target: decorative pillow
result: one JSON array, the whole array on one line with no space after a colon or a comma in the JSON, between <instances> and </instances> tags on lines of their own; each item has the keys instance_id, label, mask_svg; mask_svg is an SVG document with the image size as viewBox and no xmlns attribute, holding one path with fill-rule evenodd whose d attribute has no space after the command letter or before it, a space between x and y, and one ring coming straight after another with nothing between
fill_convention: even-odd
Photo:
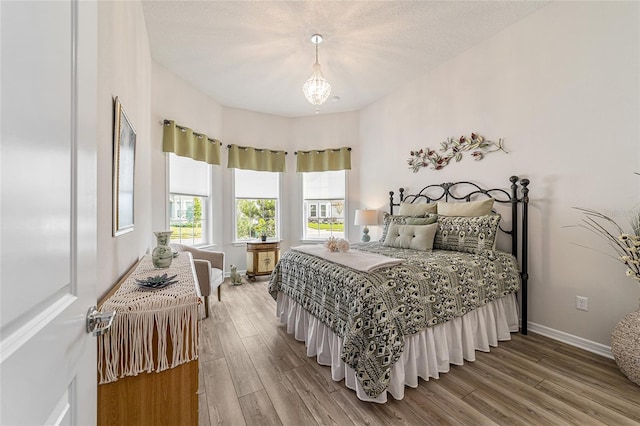
<instances>
[{"instance_id":1,"label":"decorative pillow","mask_svg":"<svg viewBox=\"0 0 640 426\"><path fill-rule=\"evenodd\" d=\"M493 205L495 200L492 198L488 198L484 200L465 202L456 202L452 203L440 202L437 203L437 212L439 215L468 217L490 215L492 212Z\"/></svg>"},{"instance_id":2,"label":"decorative pillow","mask_svg":"<svg viewBox=\"0 0 640 426\"><path fill-rule=\"evenodd\" d=\"M413 215L423 215L429 213L436 213L437 209L437 204L433 203L406 203L402 202L399 207L398 215L412 216Z\"/></svg>"},{"instance_id":3,"label":"decorative pillow","mask_svg":"<svg viewBox=\"0 0 640 426\"><path fill-rule=\"evenodd\" d=\"M425 251L432 249L438 224L434 223L430 225L407 225L391 224L383 245L392 247L418 250Z\"/></svg>"},{"instance_id":4,"label":"decorative pillow","mask_svg":"<svg viewBox=\"0 0 640 426\"><path fill-rule=\"evenodd\" d=\"M384 243L388 230L390 223L402 224L406 224L406 219L420 218L424 218L426 215L415 215L411 216L401 215L391 215L384 211L383 218L383 230L382 235L379 241Z\"/></svg>"},{"instance_id":5,"label":"decorative pillow","mask_svg":"<svg viewBox=\"0 0 640 426\"><path fill-rule=\"evenodd\" d=\"M433 247L435 249L450 250L478 254L486 250L493 250L501 217L498 213L484 216L471 217L438 216L438 228L435 237Z\"/></svg>"},{"instance_id":6,"label":"decorative pillow","mask_svg":"<svg viewBox=\"0 0 640 426\"><path fill-rule=\"evenodd\" d=\"M437 215L433 214L426 217L407 217L405 221L406 226L407 225L428 225L433 224L437 222Z\"/></svg>"}]
</instances>

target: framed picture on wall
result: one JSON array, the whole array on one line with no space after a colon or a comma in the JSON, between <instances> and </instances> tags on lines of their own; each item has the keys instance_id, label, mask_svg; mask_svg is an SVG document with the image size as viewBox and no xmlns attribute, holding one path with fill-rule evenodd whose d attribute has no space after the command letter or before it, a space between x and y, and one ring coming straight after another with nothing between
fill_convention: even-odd
<instances>
[{"instance_id":1,"label":"framed picture on wall","mask_svg":"<svg viewBox=\"0 0 640 426\"><path fill-rule=\"evenodd\" d=\"M134 228L134 183L135 161L136 133L135 129L129 120L117 96L114 100L114 109L113 180L113 235L118 236L133 230Z\"/></svg>"}]
</instances>

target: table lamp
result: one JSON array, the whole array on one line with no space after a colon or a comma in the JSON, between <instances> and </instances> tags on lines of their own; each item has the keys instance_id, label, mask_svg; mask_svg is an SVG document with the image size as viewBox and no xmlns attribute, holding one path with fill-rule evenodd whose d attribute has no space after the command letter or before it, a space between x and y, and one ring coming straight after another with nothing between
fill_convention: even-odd
<instances>
[{"instance_id":1,"label":"table lamp","mask_svg":"<svg viewBox=\"0 0 640 426\"><path fill-rule=\"evenodd\" d=\"M369 242L370 240L368 225L378 225L378 214L377 210L355 210L355 226L364 226L363 233L361 240L363 242Z\"/></svg>"}]
</instances>

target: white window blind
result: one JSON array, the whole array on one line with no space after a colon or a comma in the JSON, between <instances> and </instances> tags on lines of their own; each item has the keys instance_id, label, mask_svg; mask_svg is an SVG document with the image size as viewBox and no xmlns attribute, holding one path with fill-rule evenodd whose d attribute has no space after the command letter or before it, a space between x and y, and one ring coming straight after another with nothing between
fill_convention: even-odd
<instances>
[{"instance_id":1,"label":"white window blind","mask_svg":"<svg viewBox=\"0 0 640 426\"><path fill-rule=\"evenodd\" d=\"M345 199L345 173L344 169L339 171L315 172L303 173L303 199Z\"/></svg>"},{"instance_id":2,"label":"white window blind","mask_svg":"<svg viewBox=\"0 0 640 426\"><path fill-rule=\"evenodd\" d=\"M279 174L274 172L265 172L249 170L234 169L235 177L235 198L252 198L275 199L279 198Z\"/></svg>"},{"instance_id":3,"label":"white window blind","mask_svg":"<svg viewBox=\"0 0 640 426\"><path fill-rule=\"evenodd\" d=\"M209 174L209 164L186 157L181 157L172 153L169 154L170 168L170 193L187 194L207 197L209 194L209 183L210 179Z\"/></svg>"}]
</instances>

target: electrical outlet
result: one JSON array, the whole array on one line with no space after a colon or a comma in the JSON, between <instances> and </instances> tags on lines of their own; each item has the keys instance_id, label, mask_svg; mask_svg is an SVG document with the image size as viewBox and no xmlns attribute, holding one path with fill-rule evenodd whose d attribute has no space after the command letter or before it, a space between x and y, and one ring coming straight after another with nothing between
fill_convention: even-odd
<instances>
[{"instance_id":1,"label":"electrical outlet","mask_svg":"<svg viewBox=\"0 0 640 426\"><path fill-rule=\"evenodd\" d=\"M576 296L576 309L586 311L588 311L588 298L583 296Z\"/></svg>"}]
</instances>

